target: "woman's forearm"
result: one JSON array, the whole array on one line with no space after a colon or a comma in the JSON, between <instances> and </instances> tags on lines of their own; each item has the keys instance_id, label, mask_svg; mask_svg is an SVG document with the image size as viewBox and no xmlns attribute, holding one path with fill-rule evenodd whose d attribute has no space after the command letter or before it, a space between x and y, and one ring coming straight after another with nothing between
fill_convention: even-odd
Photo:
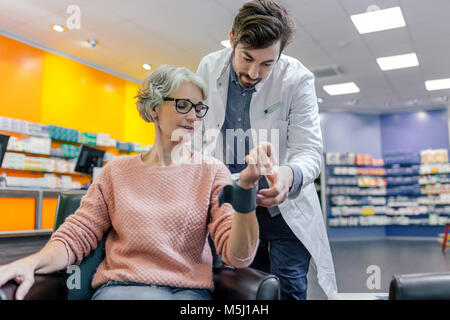
<instances>
[{"instance_id":1,"label":"woman's forearm","mask_svg":"<svg viewBox=\"0 0 450 320\"><path fill-rule=\"evenodd\" d=\"M29 260L35 267L35 274L46 274L61 270L66 268L68 263L68 255L64 243L60 241L56 240L47 243L40 251L25 258Z\"/></svg>"}]
</instances>

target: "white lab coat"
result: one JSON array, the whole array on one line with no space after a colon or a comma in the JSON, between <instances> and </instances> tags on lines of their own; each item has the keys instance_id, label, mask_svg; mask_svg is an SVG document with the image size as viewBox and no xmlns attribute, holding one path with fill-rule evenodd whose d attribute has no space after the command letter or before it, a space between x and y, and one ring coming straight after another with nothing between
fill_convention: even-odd
<instances>
[{"instance_id":1,"label":"white lab coat","mask_svg":"<svg viewBox=\"0 0 450 320\"><path fill-rule=\"evenodd\" d=\"M322 137L313 74L302 65L298 60L282 54L279 60L270 72L261 82L256 85L250 104L250 120L252 129L279 129L279 145L272 140L272 144L279 148L279 164L295 164L301 167L303 175L303 185L299 194L291 196L279 205L282 216L293 232L309 251L316 266L318 281L325 293L330 296L337 292L334 268L325 226L317 193L313 182L320 173L322 149ZM194 148L203 145L203 151L209 149L209 153L220 160L224 160L221 135L211 134L212 129L220 130L224 122L229 79L231 48L227 48L207 55L201 60L197 72L206 83L208 87L208 97L204 102L211 108L203 121L203 131L201 127L194 133ZM254 139L250 139L250 149L254 146ZM269 112L263 113L268 108Z\"/></svg>"}]
</instances>

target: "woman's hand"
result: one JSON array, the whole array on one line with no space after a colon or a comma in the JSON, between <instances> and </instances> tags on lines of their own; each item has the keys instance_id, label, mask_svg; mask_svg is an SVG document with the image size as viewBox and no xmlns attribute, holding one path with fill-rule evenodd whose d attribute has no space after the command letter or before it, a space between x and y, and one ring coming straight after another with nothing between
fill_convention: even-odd
<instances>
[{"instance_id":1,"label":"woman's hand","mask_svg":"<svg viewBox=\"0 0 450 320\"><path fill-rule=\"evenodd\" d=\"M240 174L239 179L239 186L246 189L249 189L255 186L258 182L261 176L265 175L269 177L273 177L276 176L278 167L277 166L277 160L272 152L272 148L270 143L264 142L252 149L245 159L247 166Z\"/></svg>"},{"instance_id":2,"label":"woman's hand","mask_svg":"<svg viewBox=\"0 0 450 320\"><path fill-rule=\"evenodd\" d=\"M28 292L34 283L34 274L37 264L33 256L31 256L18 260L6 265L0 266L0 287L7 283L7 282L11 280L15 280L19 285L15 295L15 299L22 300Z\"/></svg>"}]
</instances>

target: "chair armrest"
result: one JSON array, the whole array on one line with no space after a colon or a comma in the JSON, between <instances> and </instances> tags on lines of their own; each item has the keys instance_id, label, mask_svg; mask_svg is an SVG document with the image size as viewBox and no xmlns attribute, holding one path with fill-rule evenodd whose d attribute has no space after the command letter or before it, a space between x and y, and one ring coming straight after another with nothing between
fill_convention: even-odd
<instances>
[{"instance_id":1,"label":"chair armrest","mask_svg":"<svg viewBox=\"0 0 450 320\"><path fill-rule=\"evenodd\" d=\"M390 283L389 298L391 300L425 300L429 299L438 300L446 300L450 299L450 272L445 273L430 273L420 274L398 275L394 275Z\"/></svg>"},{"instance_id":2,"label":"chair armrest","mask_svg":"<svg viewBox=\"0 0 450 320\"><path fill-rule=\"evenodd\" d=\"M63 300L67 299L67 290L66 281L67 275L63 272L59 272L50 274L42 275L35 275L35 281L33 285L30 289L28 293L24 298L26 300ZM8 281L4 286L0 287L0 300L14 300L16 291L19 285L14 281Z\"/></svg>"},{"instance_id":3,"label":"chair armrest","mask_svg":"<svg viewBox=\"0 0 450 320\"><path fill-rule=\"evenodd\" d=\"M279 280L276 276L251 268L236 269L229 267L214 268L214 278L215 288L213 294L213 299L224 300L280 300L280 287Z\"/></svg>"}]
</instances>

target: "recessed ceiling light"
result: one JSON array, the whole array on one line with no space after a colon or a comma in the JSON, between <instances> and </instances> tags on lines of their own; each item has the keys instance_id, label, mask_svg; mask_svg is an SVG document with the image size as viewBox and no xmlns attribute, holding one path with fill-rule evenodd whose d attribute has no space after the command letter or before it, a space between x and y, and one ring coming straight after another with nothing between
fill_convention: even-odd
<instances>
[{"instance_id":1,"label":"recessed ceiling light","mask_svg":"<svg viewBox=\"0 0 450 320\"><path fill-rule=\"evenodd\" d=\"M323 89L330 95L339 95L355 93L359 92L360 90L354 82L347 82L349 83L344 83L331 85L327 85L323 86Z\"/></svg>"},{"instance_id":2,"label":"recessed ceiling light","mask_svg":"<svg viewBox=\"0 0 450 320\"><path fill-rule=\"evenodd\" d=\"M94 48L98 44L97 40L96 40L92 38L88 40L87 41L90 47Z\"/></svg>"},{"instance_id":3,"label":"recessed ceiling light","mask_svg":"<svg viewBox=\"0 0 450 320\"><path fill-rule=\"evenodd\" d=\"M318 97L317 100L318 103L323 103L324 99L323 101L323 98Z\"/></svg>"},{"instance_id":4,"label":"recessed ceiling light","mask_svg":"<svg viewBox=\"0 0 450 320\"><path fill-rule=\"evenodd\" d=\"M427 90L430 91L446 89L450 89L450 78L446 78L448 79L441 79L425 81L425 85Z\"/></svg>"},{"instance_id":5,"label":"recessed ceiling light","mask_svg":"<svg viewBox=\"0 0 450 320\"><path fill-rule=\"evenodd\" d=\"M146 70L151 70L151 65L146 63L145 63L141 66Z\"/></svg>"},{"instance_id":6,"label":"recessed ceiling light","mask_svg":"<svg viewBox=\"0 0 450 320\"><path fill-rule=\"evenodd\" d=\"M411 54L407 54L392 56L377 58L377 62L383 72L384 71L398 69L411 67L418 66L419 64L417 57L415 53L409 53Z\"/></svg>"},{"instance_id":7,"label":"recessed ceiling light","mask_svg":"<svg viewBox=\"0 0 450 320\"><path fill-rule=\"evenodd\" d=\"M61 32L65 31L65 27L61 25L57 24L54 24L51 26L52 30L59 32Z\"/></svg>"},{"instance_id":8,"label":"recessed ceiling light","mask_svg":"<svg viewBox=\"0 0 450 320\"><path fill-rule=\"evenodd\" d=\"M400 7L395 7L387 9L373 11L369 12L355 15L351 15L351 19L360 34L362 34L380 31L402 27L406 26Z\"/></svg>"},{"instance_id":9,"label":"recessed ceiling light","mask_svg":"<svg viewBox=\"0 0 450 320\"><path fill-rule=\"evenodd\" d=\"M228 40L223 40L222 42L221 40L221 45L225 47L226 48L232 47L231 46L230 41Z\"/></svg>"}]
</instances>

